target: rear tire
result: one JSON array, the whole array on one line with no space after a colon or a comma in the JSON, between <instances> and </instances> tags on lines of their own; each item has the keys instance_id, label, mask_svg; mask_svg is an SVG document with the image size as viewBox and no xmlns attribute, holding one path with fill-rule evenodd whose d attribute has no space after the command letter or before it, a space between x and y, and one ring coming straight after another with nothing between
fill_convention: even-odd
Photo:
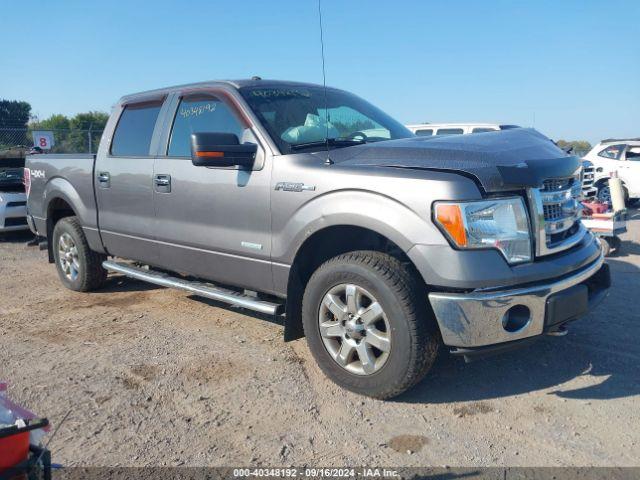
<instances>
[{"instance_id":1,"label":"rear tire","mask_svg":"<svg viewBox=\"0 0 640 480\"><path fill-rule=\"evenodd\" d=\"M340 386L357 393L380 399L387 399L403 393L422 379L430 369L437 355L440 338L435 319L428 306L427 294L419 279L394 257L376 251L356 251L334 257L320 266L308 281L303 299L303 325L309 347L318 365L329 378Z\"/></svg>"},{"instance_id":2,"label":"rear tire","mask_svg":"<svg viewBox=\"0 0 640 480\"><path fill-rule=\"evenodd\" d=\"M104 283L107 277L107 271L102 267L102 263L107 257L90 249L79 220L74 216L61 218L56 224L53 231L52 245L56 267L60 279L65 286L71 290L84 292L97 289Z\"/></svg>"}]
</instances>

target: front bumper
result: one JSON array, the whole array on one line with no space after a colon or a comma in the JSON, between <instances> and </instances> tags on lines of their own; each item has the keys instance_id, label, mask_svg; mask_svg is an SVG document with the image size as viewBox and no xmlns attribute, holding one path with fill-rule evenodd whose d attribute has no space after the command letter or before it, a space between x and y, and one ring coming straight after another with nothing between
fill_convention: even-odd
<instances>
[{"instance_id":1,"label":"front bumper","mask_svg":"<svg viewBox=\"0 0 640 480\"><path fill-rule=\"evenodd\" d=\"M28 229L26 218L26 194L19 192L0 192L0 232L4 232L24 230Z\"/></svg>"},{"instance_id":2,"label":"front bumper","mask_svg":"<svg viewBox=\"0 0 640 480\"><path fill-rule=\"evenodd\" d=\"M445 345L462 348L484 347L529 338L557 329L562 325L585 314L606 296L610 281L608 265L604 264L604 259L601 253L595 261L577 271L549 282L505 290L478 290L468 293L455 293L433 292L429 294L429 299L437 320Z\"/></svg>"}]
</instances>

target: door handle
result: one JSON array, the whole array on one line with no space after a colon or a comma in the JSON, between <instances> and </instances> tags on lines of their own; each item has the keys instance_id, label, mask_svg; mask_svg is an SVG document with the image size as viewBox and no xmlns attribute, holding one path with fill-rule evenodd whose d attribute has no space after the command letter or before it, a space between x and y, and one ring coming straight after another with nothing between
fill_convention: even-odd
<instances>
[{"instance_id":1,"label":"door handle","mask_svg":"<svg viewBox=\"0 0 640 480\"><path fill-rule=\"evenodd\" d=\"M167 175L157 175L155 178L155 184L158 186L169 186L171 182L170 181L170 177Z\"/></svg>"},{"instance_id":2,"label":"door handle","mask_svg":"<svg viewBox=\"0 0 640 480\"><path fill-rule=\"evenodd\" d=\"M110 176L109 172L99 172L98 177L98 183L99 181L101 187L110 187Z\"/></svg>"},{"instance_id":3,"label":"door handle","mask_svg":"<svg viewBox=\"0 0 640 480\"><path fill-rule=\"evenodd\" d=\"M154 177L155 190L160 193L171 193L171 176L166 174L159 174Z\"/></svg>"}]
</instances>

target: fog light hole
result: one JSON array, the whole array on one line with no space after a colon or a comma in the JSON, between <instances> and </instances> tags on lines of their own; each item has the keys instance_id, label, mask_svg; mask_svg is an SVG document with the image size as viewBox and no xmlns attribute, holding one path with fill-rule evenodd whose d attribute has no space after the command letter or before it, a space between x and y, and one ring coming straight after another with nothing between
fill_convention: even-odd
<instances>
[{"instance_id":1,"label":"fog light hole","mask_svg":"<svg viewBox=\"0 0 640 480\"><path fill-rule=\"evenodd\" d=\"M508 332L512 333L517 332L525 328L529 324L531 317L531 313L528 307L521 305L515 305L505 312L502 321L503 328Z\"/></svg>"}]
</instances>

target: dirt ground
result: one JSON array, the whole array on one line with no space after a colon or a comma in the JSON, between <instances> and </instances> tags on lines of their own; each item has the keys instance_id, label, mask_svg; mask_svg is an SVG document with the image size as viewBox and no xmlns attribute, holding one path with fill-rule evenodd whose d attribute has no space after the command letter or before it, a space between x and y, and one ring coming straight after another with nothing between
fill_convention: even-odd
<instances>
[{"instance_id":1,"label":"dirt ground","mask_svg":"<svg viewBox=\"0 0 640 480\"><path fill-rule=\"evenodd\" d=\"M67 412L71 412L51 445L54 461L65 465L102 466L182 465L199 466L334 466L357 465L410 466L640 466L640 273L640 215L636 210L620 254L610 258L614 284L608 299L589 316L573 324L567 337L545 337L528 348L469 364L442 352L429 377L415 388L395 401L376 401L343 391L321 375L302 340L287 344L282 341L283 327L274 320L114 275L101 292L82 294L63 289L44 252L23 244L30 236L13 234L0 237L0 378L10 381L10 397L58 424Z\"/></svg>"}]
</instances>

